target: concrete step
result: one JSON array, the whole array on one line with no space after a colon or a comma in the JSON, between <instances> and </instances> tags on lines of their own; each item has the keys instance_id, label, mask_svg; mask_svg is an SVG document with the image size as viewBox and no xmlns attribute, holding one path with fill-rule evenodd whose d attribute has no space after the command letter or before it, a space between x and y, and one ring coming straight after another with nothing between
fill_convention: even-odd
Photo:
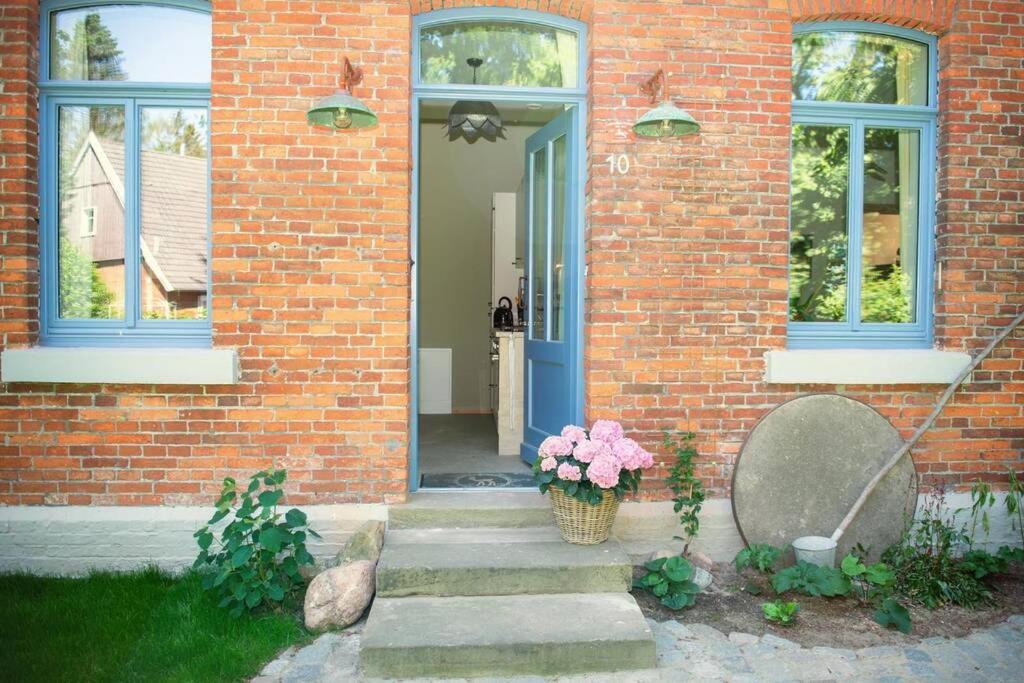
<instances>
[{"instance_id":1,"label":"concrete step","mask_svg":"<svg viewBox=\"0 0 1024 683\"><path fill-rule=\"evenodd\" d=\"M453 677L535 675L545 676L602 671L609 672L652 668L656 666L654 637L636 602L627 593L447 597L376 598L361 640L361 660L365 675L376 677Z\"/></svg>"},{"instance_id":2,"label":"concrete step","mask_svg":"<svg viewBox=\"0 0 1024 683\"><path fill-rule=\"evenodd\" d=\"M391 507L389 511L389 529L426 528L471 528L494 527L514 528L550 526L554 523L549 501L537 491L496 492L492 490L485 492L470 491L464 492L418 492L410 495L408 503Z\"/></svg>"},{"instance_id":3,"label":"concrete step","mask_svg":"<svg viewBox=\"0 0 1024 683\"><path fill-rule=\"evenodd\" d=\"M525 594L628 592L631 581L632 565L628 556L616 540L593 546L572 545L563 541L554 527L515 529L452 529L389 531L377 569L377 596L384 597L419 595L446 596L504 595Z\"/></svg>"}]
</instances>

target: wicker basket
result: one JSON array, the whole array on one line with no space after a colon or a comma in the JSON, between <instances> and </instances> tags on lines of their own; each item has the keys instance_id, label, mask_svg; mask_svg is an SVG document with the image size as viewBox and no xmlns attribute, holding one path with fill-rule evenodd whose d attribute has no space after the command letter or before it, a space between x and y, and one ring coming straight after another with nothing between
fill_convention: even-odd
<instances>
[{"instance_id":1,"label":"wicker basket","mask_svg":"<svg viewBox=\"0 0 1024 683\"><path fill-rule=\"evenodd\" d=\"M612 491L604 491L601 503L594 505L572 498L556 487L549 488L553 513L564 541L571 543L589 545L602 543L608 539L619 505L619 500Z\"/></svg>"}]
</instances>

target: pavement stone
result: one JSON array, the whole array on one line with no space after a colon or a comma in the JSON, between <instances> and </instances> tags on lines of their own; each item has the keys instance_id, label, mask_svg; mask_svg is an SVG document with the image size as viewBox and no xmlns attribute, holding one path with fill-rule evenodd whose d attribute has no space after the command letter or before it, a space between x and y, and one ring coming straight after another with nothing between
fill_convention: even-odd
<instances>
[{"instance_id":1,"label":"pavement stone","mask_svg":"<svg viewBox=\"0 0 1024 683\"><path fill-rule=\"evenodd\" d=\"M857 650L817 646L808 648L769 633L762 637L736 632L727 635L709 625L648 621L656 640L658 668L644 671L588 674L550 678L524 676L508 678L474 679L471 683L665 683L692 680L723 680L732 682L853 680L888 681L951 681L966 683L997 680L1018 680L1024 661L1024 614L1006 622L958 639L927 638L905 646L878 646ZM323 635L305 648L287 650L266 665L252 683L326 683L330 681L396 683L362 677L358 664L361 628ZM435 679L414 679L418 683L434 683ZM444 683L458 683L448 678Z\"/></svg>"}]
</instances>

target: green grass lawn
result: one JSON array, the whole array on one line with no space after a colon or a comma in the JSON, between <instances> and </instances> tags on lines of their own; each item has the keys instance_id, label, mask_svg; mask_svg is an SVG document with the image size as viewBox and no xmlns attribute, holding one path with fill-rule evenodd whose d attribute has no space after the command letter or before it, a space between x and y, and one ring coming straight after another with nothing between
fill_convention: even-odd
<instances>
[{"instance_id":1,"label":"green grass lawn","mask_svg":"<svg viewBox=\"0 0 1024 683\"><path fill-rule=\"evenodd\" d=\"M294 613L265 613L234 619L217 607L216 599L201 589L199 577L190 573L176 579L153 569L127 574L97 573L81 579L42 577L20 574L0 575L0 681L194 681L198 682L233 681L252 677L283 648L311 640Z\"/></svg>"}]
</instances>

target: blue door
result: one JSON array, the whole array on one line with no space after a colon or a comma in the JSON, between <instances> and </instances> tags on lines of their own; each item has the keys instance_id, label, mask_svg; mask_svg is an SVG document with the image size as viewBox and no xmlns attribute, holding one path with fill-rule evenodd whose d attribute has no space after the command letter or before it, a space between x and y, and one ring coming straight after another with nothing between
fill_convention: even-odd
<instances>
[{"instance_id":1,"label":"blue door","mask_svg":"<svg viewBox=\"0 0 1024 683\"><path fill-rule=\"evenodd\" d=\"M577 420L578 366L576 349L579 341L579 230L578 191L579 167L576 130L577 112L573 106L528 138L526 145L526 264L527 290L525 343L524 440L521 446L521 458L530 464L536 459L538 446L547 436L560 433L562 427Z\"/></svg>"}]
</instances>

